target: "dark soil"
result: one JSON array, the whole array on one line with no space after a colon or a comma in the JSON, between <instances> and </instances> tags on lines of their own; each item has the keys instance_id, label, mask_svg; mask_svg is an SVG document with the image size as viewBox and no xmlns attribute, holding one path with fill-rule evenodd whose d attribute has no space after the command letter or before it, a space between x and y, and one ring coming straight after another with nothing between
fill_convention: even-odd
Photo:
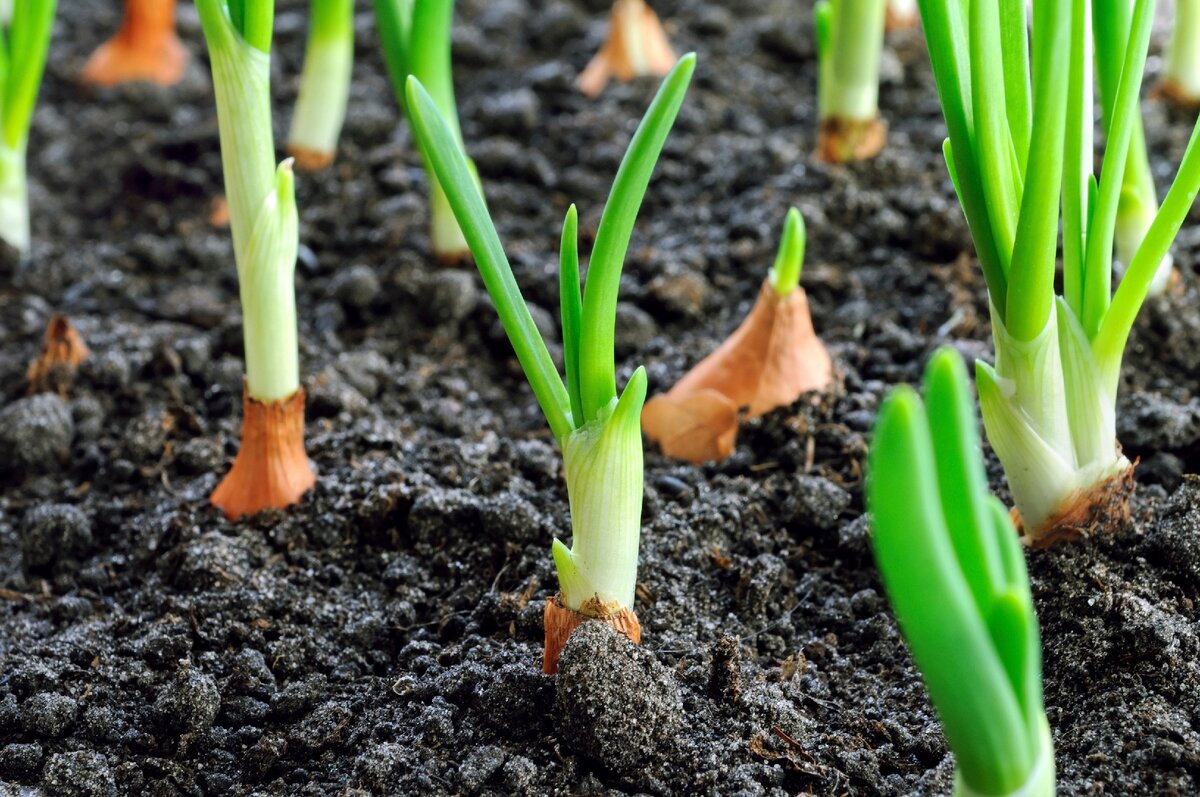
<instances>
[{"instance_id":1,"label":"dark soil","mask_svg":"<svg viewBox=\"0 0 1200 797\"><path fill-rule=\"evenodd\" d=\"M335 168L299 179L303 250L297 274L310 455L321 472L317 487L294 509L231 525L205 501L237 449L242 365L236 282L228 231L208 226L211 201L222 192L215 113L195 9L181 3L179 28L195 59L181 86L90 91L76 83L84 58L117 25L117 3L62 2L30 149L35 258L0 278L0 464L0 795L731 794L903 795L948 793L954 764L883 595L869 551L861 490L863 454L875 407L890 385L915 380L933 347L949 342L970 356L991 356L984 289L942 161L940 115L920 35L890 37L881 100L891 128L889 146L876 161L842 168L813 163L815 65L809 9L784 0L659 0L675 46L700 53L696 78L647 197L625 270L619 326L620 380L644 362L654 391L665 389L740 321L770 264L786 207L799 205L811 231L804 284L845 383L838 396L780 411L744 429L734 458L701 469L648 454L639 603L645 643L636 649L599 627L576 635L557 678L539 674L542 601L556 590L549 542L569 532L560 457L474 273L436 267L428 252L425 178L391 96L364 1L349 121ZM1148 304L1129 351L1119 412L1121 441L1141 462L1133 524L1113 535L1028 554L1045 646L1046 694L1062 794L1193 795L1200 793L1200 485L1184 475L1200 465L1200 318L1196 274L1200 226L1180 235L1181 294ZM517 275L549 338L557 338L556 236L568 203L578 202L585 237L592 235L617 164L656 82L612 87L591 103L571 83L601 39L608 0L460 0L454 55L464 130ZM23 399L23 372L53 311L69 313L93 351L68 398ZM283 138L298 79L306 17L301 1L280 2L274 76L278 137ZM1190 119L1147 101L1147 126L1161 188L1189 136Z\"/></svg>"}]
</instances>

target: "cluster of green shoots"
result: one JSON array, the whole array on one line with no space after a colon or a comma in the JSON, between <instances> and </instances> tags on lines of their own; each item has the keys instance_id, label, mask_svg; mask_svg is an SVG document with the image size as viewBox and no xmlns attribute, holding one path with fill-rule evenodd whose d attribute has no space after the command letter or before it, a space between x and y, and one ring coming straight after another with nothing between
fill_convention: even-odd
<instances>
[{"instance_id":1,"label":"cluster of green shoots","mask_svg":"<svg viewBox=\"0 0 1200 797\"><path fill-rule=\"evenodd\" d=\"M46 60L57 0L15 0L7 26L0 29L0 238L22 254L27 253L30 245L29 207L26 174L26 153L30 124Z\"/></svg>"},{"instance_id":2,"label":"cluster of green shoots","mask_svg":"<svg viewBox=\"0 0 1200 797\"><path fill-rule=\"evenodd\" d=\"M1052 743L1043 704L1040 642L1022 550L1007 511L988 491L971 393L963 361L952 349L942 349L929 361L924 380L924 406L914 390L903 386L890 393L879 412L868 460L866 498L872 521L874 551L893 608L941 718L947 740L956 757L956 796L1053 797L1055 778Z\"/></svg>"},{"instance_id":3,"label":"cluster of green shoots","mask_svg":"<svg viewBox=\"0 0 1200 797\"><path fill-rule=\"evenodd\" d=\"M1004 469L1026 532L1035 542L1110 496L1110 485L1127 477L1130 467L1115 438L1115 403L1122 354L1133 323L1200 185L1200 154L1194 133L1174 183L1144 232L1114 295L1112 288L1114 237L1138 115L1138 99L1154 8L1153 0L1135 0L1127 35L1108 35L1106 45L1118 49L1105 71L1106 148L1099 180L1093 174L1093 104L1090 38L1092 5L1086 0L1035 3L1031 60L1024 0L964 3L959 0L920 0L922 19L949 137L945 145L946 162L968 222L989 291L996 356L995 367L979 362L977 374L985 428ZM1118 29L1122 3L1094 1L1096 20ZM1055 294L1056 254L1061 209L1064 293Z\"/></svg>"}]
</instances>

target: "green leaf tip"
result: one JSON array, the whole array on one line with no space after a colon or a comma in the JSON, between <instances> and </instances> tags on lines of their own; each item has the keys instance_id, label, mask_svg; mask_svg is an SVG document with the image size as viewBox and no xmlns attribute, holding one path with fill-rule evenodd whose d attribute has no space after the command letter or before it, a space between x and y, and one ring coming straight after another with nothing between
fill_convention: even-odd
<instances>
[{"instance_id":1,"label":"green leaf tip","mask_svg":"<svg viewBox=\"0 0 1200 797\"><path fill-rule=\"evenodd\" d=\"M787 296L799 286L806 244L806 228L802 216L797 208L793 207L788 212L785 218L784 227L774 265L770 272L769 278L774 289L779 296Z\"/></svg>"}]
</instances>

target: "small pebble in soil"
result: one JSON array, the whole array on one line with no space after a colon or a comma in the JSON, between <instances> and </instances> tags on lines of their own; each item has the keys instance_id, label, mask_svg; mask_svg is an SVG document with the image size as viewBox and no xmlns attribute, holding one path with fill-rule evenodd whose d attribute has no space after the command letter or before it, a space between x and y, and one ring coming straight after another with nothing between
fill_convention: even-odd
<instances>
[{"instance_id":1,"label":"small pebble in soil","mask_svg":"<svg viewBox=\"0 0 1200 797\"><path fill-rule=\"evenodd\" d=\"M615 348L617 357L625 357L636 352L648 344L655 336L657 329L654 319L646 312L637 306L627 302L618 302L616 309Z\"/></svg>"},{"instance_id":2,"label":"small pebble in soil","mask_svg":"<svg viewBox=\"0 0 1200 797\"><path fill-rule=\"evenodd\" d=\"M92 528L88 516L78 507L67 504L45 504L33 508L26 512L22 523L21 548L26 565L31 568L39 568L49 566L61 561L80 557L89 551L92 541Z\"/></svg>"},{"instance_id":3,"label":"small pebble in soil","mask_svg":"<svg viewBox=\"0 0 1200 797\"><path fill-rule=\"evenodd\" d=\"M40 692L27 699L22 707L22 725L27 734L43 738L56 738L61 736L75 723L79 710L78 702L69 696L50 692Z\"/></svg>"},{"instance_id":4,"label":"small pebble in soil","mask_svg":"<svg viewBox=\"0 0 1200 797\"><path fill-rule=\"evenodd\" d=\"M357 264L337 273L330 282L329 293L347 309L359 310L369 307L374 301L380 292L380 282L373 269L365 264Z\"/></svg>"},{"instance_id":5,"label":"small pebble in soil","mask_svg":"<svg viewBox=\"0 0 1200 797\"><path fill-rule=\"evenodd\" d=\"M161 726L172 731L192 733L205 730L212 726L220 707L221 695L212 677L185 664L170 683L159 692L153 707L155 717Z\"/></svg>"},{"instance_id":6,"label":"small pebble in soil","mask_svg":"<svg viewBox=\"0 0 1200 797\"><path fill-rule=\"evenodd\" d=\"M816 529L825 530L835 526L842 512L847 509L851 501L851 496L847 491L825 478L811 475L801 475L796 478L794 488L790 491L786 511L789 516L804 529Z\"/></svg>"},{"instance_id":7,"label":"small pebble in soil","mask_svg":"<svg viewBox=\"0 0 1200 797\"><path fill-rule=\"evenodd\" d=\"M51 756L45 766L42 782L46 794L56 797L112 797L117 794L115 780L106 758L102 755L93 751L81 750L72 752L58 753Z\"/></svg>"},{"instance_id":8,"label":"small pebble in soil","mask_svg":"<svg viewBox=\"0 0 1200 797\"><path fill-rule=\"evenodd\" d=\"M674 753L682 723L683 707L679 689L672 671L660 664L650 651L629 641L626 637L601 622L585 622L571 634L561 656L555 708L556 726L566 746L571 750L625 776L633 776L656 759L669 757Z\"/></svg>"},{"instance_id":9,"label":"small pebble in soil","mask_svg":"<svg viewBox=\"0 0 1200 797\"><path fill-rule=\"evenodd\" d=\"M0 469L9 468L20 474L48 472L56 468L68 458L75 431L70 407L61 397L52 393L44 393L17 400L0 410L0 450L10 453L0 460Z\"/></svg>"},{"instance_id":10,"label":"small pebble in soil","mask_svg":"<svg viewBox=\"0 0 1200 797\"><path fill-rule=\"evenodd\" d=\"M419 312L424 322L440 326L454 327L474 310L478 299L478 290L474 275L465 271L443 269L432 274L426 281L420 290Z\"/></svg>"}]
</instances>

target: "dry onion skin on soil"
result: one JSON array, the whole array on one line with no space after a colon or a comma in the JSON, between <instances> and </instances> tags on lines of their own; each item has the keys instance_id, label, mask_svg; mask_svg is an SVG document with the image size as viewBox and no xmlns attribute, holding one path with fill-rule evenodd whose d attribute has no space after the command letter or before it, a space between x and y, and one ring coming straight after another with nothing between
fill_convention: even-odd
<instances>
[{"instance_id":1,"label":"dry onion skin on soil","mask_svg":"<svg viewBox=\"0 0 1200 797\"><path fill-rule=\"evenodd\" d=\"M818 0L813 13L818 59L818 90L819 132L816 156L825 162L842 163L872 158L882 150L886 142L887 128L879 114L878 105L881 54L884 36L886 0Z\"/></svg>"},{"instance_id":2,"label":"dry onion skin on soil","mask_svg":"<svg viewBox=\"0 0 1200 797\"><path fill-rule=\"evenodd\" d=\"M803 218L795 207L787 213L777 257L747 318L717 349L698 363L666 393L650 398L642 412L642 425L647 437L658 443L666 455L698 463L723 459L732 455L742 408L750 419L795 402L806 392L826 390L833 377L832 360L813 327L808 298L800 284L806 238Z\"/></svg>"},{"instance_id":3,"label":"dry onion skin on soil","mask_svg":"<svg viewBox=\"0 0 1200 797\"><path fill-rule=\"evenodd\" d=\"M123 18L118 32L91 55L84 67L80 78L86 83L101 86L111 86L132 81L147 81L161 85L172 85L182 80L188 61L188 52L177 36L175 26L176 0L125 0Z\"/></svg>"},{"instance_id":4,"label":"dry onion skin on soil","mask_svg":"<svg viewBox=\"0 0 1200 797\"><path fill-rule=\"evenodd\" d=\"M1086 531L1092 520L1092 507L1104 506L1114 486L1127 482L1131 465L1116 440L1115 407L1122 355L1135 319L1200 186L1200 125L1194 131L1178 173L1114 295L1111 289L1114 230L1133 131L1138 117L1138 96L1155 6L1152 0L1137 1L1109 117L1104 162L1098 184L1091 171L1093 116L1088 0L1034 5L1031 77L1024 2L1007 3L1003 16L994 4L971 4L970 13L955 0L921 0L923 24L949 137L944 146L947 165L966 216L989 291L996 366L977 361L977 378L985 430L1005 472L1024 533L1033 544L1059 537L1068 525ZM1063 237L1063 296L1054 293L1061 194Z\"/></svg>"},{"instance_id":5,"label":"dry onion skin on soil","mask_svg":"<svg viewBox=\"0 0 1200 797\"><path fill-rule=\"evenodd\" d=\"M560 593L545 604L543 672L557 673L559 656L573 629L586 619L603 621L638 643L642 635L634 609L643 494L643 457L640 418L646 395L646 375L642 366L635 370L619 396L616 387L614 343L617 299L621 272L635 221L655 165L683 101L695 67L695 55L688 54L668 74L630 142L617 173L597 231L585 288L581 292L576 209L572 206L563 225L560 253L560 297L566 379L561 378L522 296L465 154L434 102L415 77L408 80L407 103L416 139L445 189L512 346L562 452L571 513L572 547L555 538L552 549L559 580Z\"/></svg>"},{"instance_id":6,"label":"dry onion skin on soil","mask_svg":"<svg viewBox=\"0 0 1200 797\"><path fill-rule=\"evenodd\" d=\"M961 357L951 349L942 349L932 356L924 377L924 403L907 385L892 390L879 410L868 459L866 501L872 520L874 553L895 614L920 668L956 760L955 794L959 797L1054 797L1055 775L1053 745L1042 697L1041 645L1023 553L1005 507L989 493L967 373Z\"/></svg>"},{"instance_id":7,"label":"dry onion skin on soil","mask_svg":"<svg viewBox=\"0 0 1200 797\"><path fill-rule=\"evenodd\" d=\"M26 173L26 154L30 125L45 65L54 18L56 0L15 0L11 18L0 32L0 238L22 255L27 254L30 246L29 200Z\"/></svg>"},{"instance_id":8,"label":"dry onion skin on soil","mask_svg":"<svg viewBox=\"0 0 1200 797\"><path fill-rule=\"evenodd\" d=\"M613 77L622 82L629 82L639 77L661 77L666 75L677 61L661 22L651 7L643 0L615 0L609 18L609 27L605 41L575 82L581 93L593 98L599 95Z\"/></svg>"},{"instance_id":9,"label":"dry onion skin on soil","mask_svg":"<svg viewBox=\"0 0 1200 797\"><path fill-rule=\"evenodd\" d=\"M231 469L213 492L210 501L232 519L294 504L316 481L304 448L304 390L300 387L294 276L299 240L294 176L291 159L276 165L271 116L270 50L273 28L273 4L243 0L198 0L197 5L211 59L225 184L242 307L245 374L241 447Z\"/></svg>"},{"instance_id":10,"label":"dry onion skin on soil","mask_svg":"<svg viewBox=\"0 0 1200 797\"><path fill-rule=\"evenodd\" d=\"M412 75L424 86L436 104L439 114L446 122L460 149L465 150L455 99L450 48L454 6L453 0L374 0L375 17L382 48L397 100L412 125L413 121L406 94L406 80ZM431 165L426 160L425 169L429 185L430 242L434 256L443 263L452 264L468 259L471 251L442 187ZM468 158L468 167L480 191L476 168Z\"/></svg>"},{"instance_id":11,"label":"dry onion skin on soil","mask_svg":"<svg viewBox=\"0 0 1200 797\"><path fill-rule=\"evenodd\" d=\"M354 56L354 0L312 0L309 28L300 87L287 140L287 151L302 169L315 171L333 164L346 114Z\"/></svg>"}]
</instances>

